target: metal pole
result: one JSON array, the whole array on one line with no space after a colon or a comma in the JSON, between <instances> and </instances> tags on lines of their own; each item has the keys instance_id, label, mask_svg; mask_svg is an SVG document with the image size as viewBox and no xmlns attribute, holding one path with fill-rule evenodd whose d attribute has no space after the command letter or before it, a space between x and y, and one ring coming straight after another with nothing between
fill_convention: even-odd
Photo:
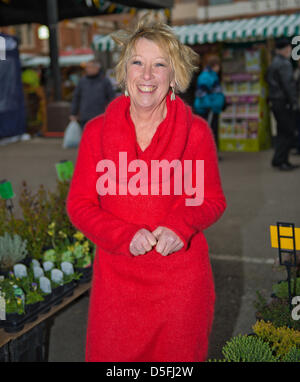
<instances>
[{"instance_id":1,"label":"metal pole","mask_svg":"<svg viewBox=\"0 0 300 382\"><path fill-rule=\"evenodd\" d=\"M61 77L58 59L59 59L58 39L57 32L58 17L57 0L47 0L47 17L49 32L49 45L51 66L51 71L53 80L54 92L54 100L59 102L62 98L61 85Z\"/></svg>"},{"instance_id":2,"label":"metal pole","mask_svg":"<svg viewBox=\"0 0 300 382\"><path fill-rule=\"evenodd\" d=\"M291 313L292 310L292 305L291 300L292 300L291 283L291 268L290 264L286 264L287 273L288 279L288 288L289 304L289 309Z\"/></svg>"}]
</instances>

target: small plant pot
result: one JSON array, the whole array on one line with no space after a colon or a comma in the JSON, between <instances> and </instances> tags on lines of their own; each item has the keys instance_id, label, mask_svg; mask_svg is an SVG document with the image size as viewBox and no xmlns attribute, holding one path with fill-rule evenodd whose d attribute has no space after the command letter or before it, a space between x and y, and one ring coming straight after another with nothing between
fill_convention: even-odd
<instances>
[{"instance_id":1,"label":"small plant pot","mask_svg":"<svg viewBox=\"0 0 300 382\"><path fill-rule=\"evenodd\" d=\"M0 276L5 276L3 277L8 278L9 274L9 270L5 270L0 268Z\"/></svg>"},{"instance_id":2,"label":"small plant pot","mask_svg":"<svg viewBox=\"0 0 300 382\"><path fill-rule=\"evenodd\" d=\"M77 283L76 282L75 280L74 280L69 283L64 285L64 295L65 297L69 297L73 295L74 291L75 288Z\"/></svg>"},{"instance_id":3,"label":"small plant pot","mask_svg":"<svg viewBox=\"0 0 300 382\"><path fill-rule=\"evenodd\" d=\"M76 272L81 273L81 276L79 280L78 281L79 284L86 283L91 281L92 277L93 268L91 264L90 266L83 268L79 268L75 267Z\"/></svg>"},{"instance_id":4,"label":"small plant pot","mask_svg":"<svg viewBox=\"0 0 300 382\"><path fill-rule=\"evenodd\" d=\"M40 305L41 311L42 313L46 313L50 311L52 305L53 293L51 293L49 294L44 296L44 300L42 301L41 301Z\"/></svg>"},{"instance_id":5,"label":"small plant pot","mask_svg":"<svg viewBox=\"0 0 300 382\"><path fill-rule=\"evenodd\" d=\"M26 256L25 259L24 259L21 261L19 262L25 265L27 267L29 267L32 260L32 257L30 256Z\"/></svg>"},{"instance_id":6,"label":"small plant pot","mask_svg":"<svg viewBox=\"0 0 300 382\"><path fill-rule=\"evenodd\" d=\"M41 302L39 300L38 302L31 304L25 305L25 310L27 318L26 319L27 322L31 322L35 321L38 317L38 313L40 305Z\"/></svg>"},{"instance_id":7,"label":"small plant pot","mask_svg":"<svg viewBox=\"0 0 300 382\"><path fill-rule=\"evenodd\" d=\"M64 295L64 284L53 289L53 303L54 305L58 305L62 302Z\"/></svg>"},{"instance_id":8,"label":"small plant pot","mask_svg":"<svg viewBox=\"0 0 300 382\"><path fill-rule=\"evenodd\" d=\"M3 321L3 326L5 331L9 333L14 333L22 330L24 326L25 322L25 319L26 315L24 314L13 313L9 313L7 314L6 315L6 320Z\"/></svg>"}]
</instances>

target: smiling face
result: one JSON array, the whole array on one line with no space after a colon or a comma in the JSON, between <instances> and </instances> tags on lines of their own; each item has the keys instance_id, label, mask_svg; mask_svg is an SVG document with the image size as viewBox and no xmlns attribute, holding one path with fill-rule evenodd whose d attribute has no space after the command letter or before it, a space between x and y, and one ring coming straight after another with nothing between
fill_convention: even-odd
<instances>
[{"instance_id":1,"label":"smiling face","mask_svg":"<svg viewBox=\"0 0 300 382\"><path fill-rule=\"evenodd\" d=\"M173 71L169 60L167 56L158 45L154 42L145 38L141 38L135 43L135 48L127 64L126 86L132 102L134 103L135 107L142 108L149 110L154 109L164 103L167 94L169 90L170 86L174 86Z\"/></svg>"}]
</instances>

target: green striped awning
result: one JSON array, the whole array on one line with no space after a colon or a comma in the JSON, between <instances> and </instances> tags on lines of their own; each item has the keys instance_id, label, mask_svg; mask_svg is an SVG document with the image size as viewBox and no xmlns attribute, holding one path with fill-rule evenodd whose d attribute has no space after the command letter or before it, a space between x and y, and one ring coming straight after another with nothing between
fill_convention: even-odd
<instances>
[{"instance_id":1,"label":"green striped awning","mask_svg":"<svg viewBox=\"0 0 300 382\"><path fill-rule=\"evenodd\" d=\"M225 41L244 41L266 39L264 38L272 37L291 36L299 34L300 28L300 14L293 14L291 15L269 16L235 20L229 21L224 21L202 24L173 27L181 42L186 44L193 45L199 43L211 43Z\"/></svg>"},{"instance_id":2,"label":"green striped awning","mask_svg":"<svg viewBox=\"0 0 300 382\"><path fill-rule=\"evenodd\" d=\"M212 43L224 41L233 42L257 40L273 37L279 37L284 36L288 37L300 34L300 14L294 14L290 15L270 16L264 16L247 19L230 20L201 24L197 24L172 27L175 33L182 43L190 45L205 43ZM109 35L103 36L98 35L94 37L93 48L99 51L110 51L114 49L115 44Z\"/></svg>"}]
</instances>

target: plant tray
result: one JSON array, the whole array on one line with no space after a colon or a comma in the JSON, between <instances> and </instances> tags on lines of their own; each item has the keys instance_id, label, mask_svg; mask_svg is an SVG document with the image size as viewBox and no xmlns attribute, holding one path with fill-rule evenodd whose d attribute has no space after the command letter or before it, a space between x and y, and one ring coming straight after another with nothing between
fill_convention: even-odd
<instances>
[{"instance_id":1,"label":"plant tray","mask_svg":"<svg viewBox=\"0 0 300 382\"><path fill-rule=\"evenodd\" d=\"M82 274L79 280L78 281L79 284L87 283L91 281L92 278L93 268L92 266L88 266L90 267L82 268L76 268L75 266L75 271Z\"/></svg>"},{"instance_id":2,"label":"plant tray","mask_svg":"<svg viewBox=\"0 0 300 382\"><path fill-rule=\"evenodd\" d=\"M22 330L25 324L31 322L35 321L39 315L45 313L50 310L53 305L58 305L62 302L64 298L72 295L77 284L75 281L69 283L64 285L60 289L56 288L57 289L56 293L54 292L47 298L39 304L38 304L29 311L22 315L14 314L9 315L8 319L0 321L0 328L2 327L6 332L11 333L17 332Z\"/></svg>"}]
</instances>

